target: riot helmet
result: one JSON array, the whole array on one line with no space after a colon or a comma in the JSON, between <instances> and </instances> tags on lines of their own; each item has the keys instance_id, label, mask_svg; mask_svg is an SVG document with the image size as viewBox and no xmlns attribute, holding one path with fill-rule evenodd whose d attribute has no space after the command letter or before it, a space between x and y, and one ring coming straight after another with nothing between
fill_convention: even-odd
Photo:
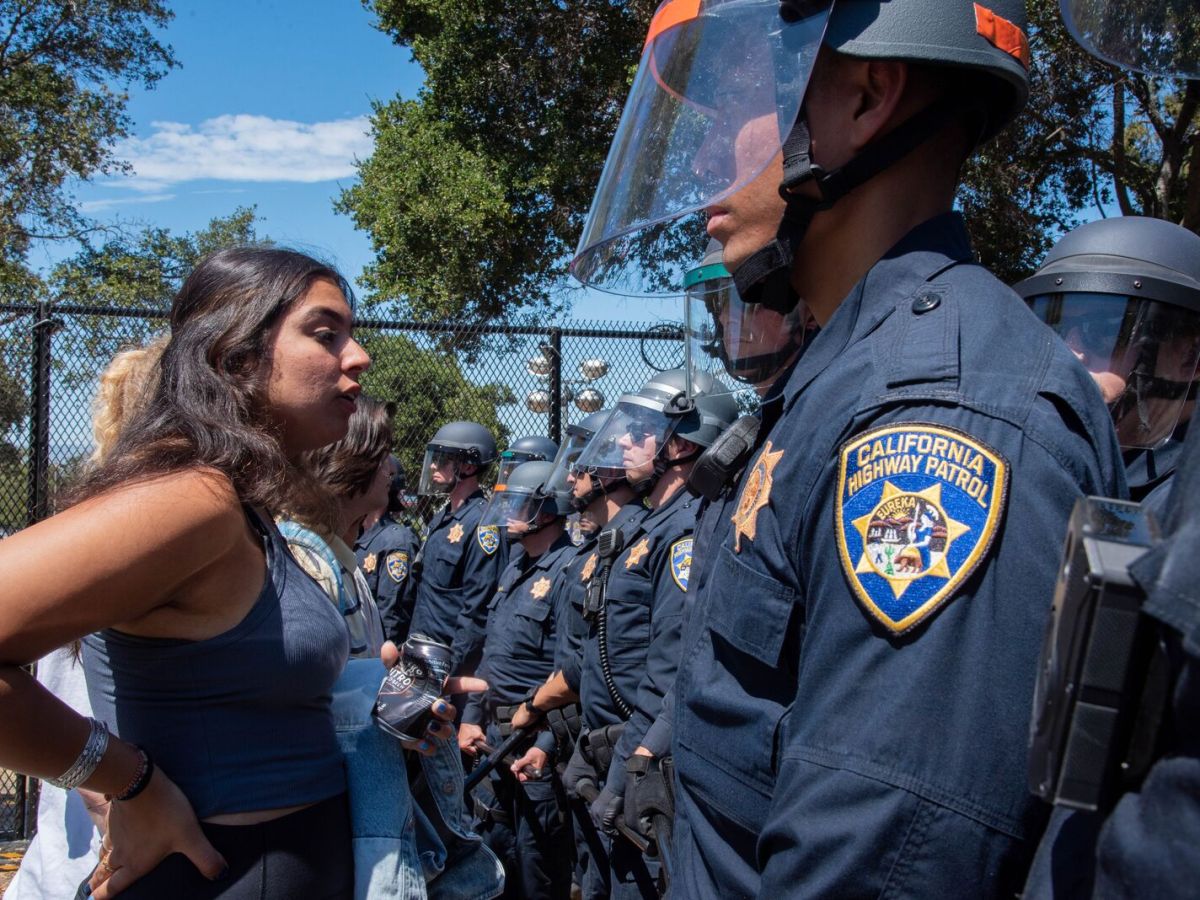
<instances>
[{"instance_id":1,"label":"riot helmet","mask_svg":"<svg viewBox=\"0 0 1200 900\"><path fill-rule=\"evenodd\" d=\"M672 437L685 439L701 448L707 448L738 416L737 400L726 386L705 372L694 371L690 377L684 368L657 373L636 392L622 395L607 419L587 445L576 464L578 470L603 478L623 476L638 490L648 490L669 467L693 461L699 453L671 460L666 457L666 448Z\"/></svg>"},{"instance_id":2,"label":"riot helmet","mask_svg":"<svg viewBox=\"0 0 1200 900\"><path fill-rule=\"evenodd\" d=\"M1015 287L1037 316L1053 328L1091 372L1109 406L1122 448L1154 448L1169 439L1187 405L1195 401L1200 357L1200 236L1165 220L1139 217L1121 217L1090 222L1067 234L1051 249L1038 272Z\"/></svg>"},{"instance_id":3,"label":"riot helmet","mask_svg":"<svg viewBox=\"0 0 1200 900\"><path fill-rule=\"evenodd\" d=\"M550 461L531 461L517 465L511 472L508 479L503 485L497 484L481 519L481 527L493 525L506 530L510 538L517 538L540 531L547 524L539 520L543 514L550 514L557 519L567 515L571 509L568 492L552 489L549 483L555 464Z\"/></svg>"},{"instance_id":4,"label":"riot helmet","mask_svg":"<svg viewBox=\"0 0 1200 900\"><path fill-rule=\"evenodd\" d=\"M1200 79L1200 43L1197 39L1200 29L1195 0L1059 0L1065 25L1079 44L1091 55L1122 68L1154 76L1163 76L1194 80Z\"/></svg>"},{"instance_id":5,"label":"riot helmet","mask_svg":"<svg viewBox=\"0 0 1200 900\"><path fill-rule=\"evenodd\" d=\"M786 313L757 304L744 303L723 261L722 247L715 241L710 241L705 256L698 266L685 274L684 285L688 295L685 313L685 329L688 342L690 364L695 368L715 374L717 366L737 381L756 386L766 384L793 359L804 347L806 332L802 309L798 307Z\"/></svg>"},{"instance_id":6,"label":"riot helmet","mask_svg":"<svg viewBox=\"0 0 1200 900\"><path fill-rule=\"evenodd\" d=\"M496 442L491 433L483 426L477 423L465 421L455 421L443 425L426 445L418 491L423 497L450 493L461 477L461 466L469 464L480 469L496 460Z\"/></svg>"},{"instance_id":7,"label":"riot helmet","mask_svg":"<svg viewBox=\"0 0 1200 900\"><path fill-rule=\"evenodd\" d=\"M496 481L497 485L504 484L513 470L522 463L532 461L554 460L558 452L558 444L548 437L532 435L519 438L500 454L498 471Z\"/></svg>"},{"instance_id":8,"label":"riot helmet","mask_svg":"<svg viewBox=\"0 0 1200 900\"><path fill-rule=\"evenodd\" d=\"M914 150L952 121L971 122L978 143L998 132L1022 107L1028 95L1029 49L1023 0L988 0L987 4L952 0L782 0L664 0L652 20L637 72L570 269L582 283L617 293L639 295L677 292L683 275L646 262L679 259L678 246L698 228L692 214L719 211L721 202L745 188L783 153L782 203L775 238L740 259L725 258L744 301L768 303L786 312L799 302L787 284L792 258L814 215ZM946 96L886 133L840 168L827 172L811 161L809 131L802 104L821 43L844 55L864 59L891 59L955 69ZM708 233L721 239L717 220L709 217ZM798 190L808 182L816 186L816 198Z\"/></svg>"},{"instance_id":9,"label":"riot helmet","mask_svg":"<svg viewBox=\"0 0 1200 900\"><path fill-rule=\"evenodd\" d=\"M601 493L607 490L613 479L592 478L592 489L586 499L574 498L573 493L577 462L588 443L607 420L612 411L610 408L591 413L578 422L566 426L566 436L554 461L554 470L549 482L551 489L559 491L563 491L572 496L572 505L576 511L580 511ZM623 473L617 477L623 479Z\"/></svg>"}]
</instances>

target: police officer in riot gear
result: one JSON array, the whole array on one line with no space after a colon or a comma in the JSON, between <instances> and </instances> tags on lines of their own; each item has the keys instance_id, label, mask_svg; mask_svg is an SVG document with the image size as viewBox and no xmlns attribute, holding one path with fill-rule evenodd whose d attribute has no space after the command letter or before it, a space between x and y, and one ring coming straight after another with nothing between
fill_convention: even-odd
<instances>
[{"instance_id":1,"label":"police officer in riot gear","mask_svg":"<svg viewBox=\"0 0 1200 900\"><path fill-rule=\"evenodd\" d=\"M1165 220L1130 216L1100 220L1083 225L1063 237L1048 254L1038 272L1015 287L1037 315L1057 332L1093 375L1110 409L1125 458L1131 498L1161 515L1196 400L1197 367L1200 362L1200 236Z\"/></svg>"},{"instance_id":2,"label":"police officer in riot gear","mask_svg":"<svg viewBox=\"0 0 1200 900\"><path fill-rule=\"evenodd\" d=\"M1030 898L1180 898L1193 896L1200 877L1200 807L1195 800L1200 791L1200 653L1196 637L1200 632L1200 545L1200 518L1195 498L1200 491L1200 432L1192 428L1184 440L1177 426L1170 438L1184 442L1176 452L1170 442L1139 451L1129 462L1133 485L1163 524L1163 540L1128 569L1131 580L1146 595L1140 613L1157 626L1172 665L1165 714L1154 746L1155 758L1139 787L1121 796L1112 809L1073 814L1065 807L1056 807L1023 893ZM1191 322L1183 308L1194 309L1195 259L1180 254L1195 237L1179 235L1168 222L1140 225L1137 220L1109 220L1126 224L1076 230L1052 251L1039 276L1054 263L1067 270L1060 288L1108 294L1085 305L1101 313L1104 298L1122 307L1122 323L1114 344L1125 344L1126 354L1110 353L1115 364L1098 372L1101 391L1129 398L1113 411L1125 443L1167 418L1160 412L1188 379L1178 364L1180 346L1160 361L1153 349L1174 335L1160 333L1145 351L1131 337L1155 331L1159 314ZM1200 47L1193 39L1196 11L1193 3L1140 4L1125 0L1061 0L1062 14L1070 32L1089 53L1122 67L1155 76L1200 79ZM1096 253L1106 265L1096 267L1090 283L1074 274L1069 249L1082 246ZM1186 424L1192 407L1192 382L1178 418ZM1150 283L1138 278L1131 291L1119 282L1131 273L1152 276ZM1153 477L1143 480L1142 460L1146 476L1171 468L1172 475L1159 485ZM1136 301L1148 283L1157 309ZM1109 335L1098 317L1077 324ZM1128 249L1106 243L1119 233L1130 236ZM1153 232L1161 237L1164 247L1147 246L1143 239ZM1164 375L1162 362L1173 372L1164 386L1153 383ZM1045 285L1033 285L1051 296L1042 302L1049 308L1055 292ZM1124 387L1105 377L1126 375ZM1062 319L1053 323L1068 341ZM1165 264L1146 269L1143 261Z\"/></svg>"},{"instance_id":3,"label":"police officer in riot gear","mask_svg":"<svg viewBox=\"0 0 1200 900\"><path fill-rule=\"evenodd\" d=\"M524 462L537 461L554 461L559 449L558 445L548 437L533 435L519 438L500 454L496 482L497 486L505 484L512 471Z\"/></svg>"},{"instance_id":4,"label":"police officer in riot gear","mask_svg":"<svg viewBox=\"0 0 1200 900\"><path fill-rule=\"evenodd\" d=\"M564 531L564 519L571 509L567 491L553 491L549 481L555 465L549 461L530 461L511 469L503 489L494 492L480 524L505 528L509 541L518 544L488 607L487 635L478 674L490 684L486 693L473 695L465 710L457 739L464 752L474 756L476 743L485 737L495 747L511 734L513 716L530 692L553 671L558 631L565 627L568 607L565 567L576 550ZM507 874L505 896L516 898L567 898L571 882L571 827L559 804L552 766L523 767L521 780L503 765L490 773L494 804L476 803L483 836L493 851L504 861ZM554 735L543 731L535 737L539 747L548 754L554 752Z\"/></svg>"},{"instance_id":5,"label":"police officer in riot gear","mask_svg":"<svg viewBox=\"0 0 1200 900\"><path fill-rule=\"evenodd\" d=\"M513 727L529 726L545 716L545 724L554 736L560 769L564 768L578 738L581 725L579 702L583 641L587 632L584 611L587 594L599 567L598 537L603 528L628 530L649 511L621 470L616 474L581 468L577 463L586 446L608 420L613 409L600 410L567 427L567 436L555 461L555 469L550 481L552 487L570 492L572 506L578 517L583 540L573 558L566 564L567 620L558 631L554 674L535 690L526 704L514 714ZM596 878L590 871L597 865L607 866L607 853L584 806L577 804L570 805L574 822L577 884L606 884L606 878ZM550 753L535 745L511 766L519 778L526 768L544 768L549 765Z\"/></svg>"},{"instance_id":6,"label":"police officer in riot gear","mask_svg":"<svg viewBox=\"0 0 1200 900\"><path fill-rule=\"evenodd\" d=\"M679 661L679 638L692 563L692 538L699 501L685 485L693 462L737 416L737 402L724 386L704 373L673 370L654 376L637 392L623 395L604 426L591 438L576 466L593 477L610 478L622 473L634 490L646 492L647 514L598 539L598 566L585 607L589 630L583 644L580 693L586 735L579 740L563 781L569 792L586 797L580 782L588 782L600 792L589 804L594 825L611 835L622 809L625 781L625 762L659 713L664 694L670 689ZM586 896L651 897L657 894L656 867L622 837L607 840L608 872L597 861L584 888Z\"/></svg>"},{"instance_id":7,"label":"police officer in riot gear","mask_svg":"<svg viewBox=\"0 0 1200 900\"><path fill-rule=\"evenodd\" d=\"M354 547L358 563L377 602L387 638L400 646L407 636L412 613L411 596L407 591L411 569L420 547L419 539L411 527L397 518L403 511L403 493L406 486L406 476L394 454L388 461L392 471L389 485L387 505L376 520L365 527Z\"/></svg>"},{"instance_id":8,"label":"police officer in riot gear","mask_svg":"<svg viewBox=\"0 0 1200 900\"><path fill-rule=\"evenodd\" d=\"M1026 790L1023 754L1039 641L1068 514L1081 493L1123 493L1123 472L1111 422L1085 371L1063 345L1044 340L1042 327L1013 293L973 262L963 223L951 209L964 158L1020 111L1029 86L1024 4L1015 0L797 3L669 2L660 5L572 269L580 279L622 291L657 281L632 272L702 212L744 299L787 313L802 306L820 328L791 370L767 392L753 454L733 491L711 511L719 528L697 568L703 587L686 621L672 740L676 791L672 891L681 896L951 896L968 886L979 897L1012 894L1021 884L1045 815Z\"/></svg>"},{"instance_id":9,"label":"police officer in riot gear","mask_svg":"<svg viewBox=\"0 0 1200 900\"><path fill-rule=\"evenodd\" d=\"M786 312L742 300L732 277L724 264L722 247L716 240L710 240L704 257L696 267L685 274L684 281L687 297L685 320L692 364L715 374L720 371L740 382L750 385L760 396L765 394L778 374L799 356L810 333L803 309L800 305Z\"/></svg>"},{"instance_id":10,"label":"police officer in riot gear","mask_svg":"<svg viewBox=\"0 0 1200 900\"><path fill-rule=\"evenodd\" d=\"M431 521L413 578L412 590L414 598L411 630L451 646L453 674L472 674L482 650L487 608L508 555L503 535L497 526L479 523L488 500L479 484L480 475L497 457L495 439L486 428L475 422L455 421L442 426L427 444L418 491L423 496L447 496L447 504Z\"/></svg>"}]
</instances>

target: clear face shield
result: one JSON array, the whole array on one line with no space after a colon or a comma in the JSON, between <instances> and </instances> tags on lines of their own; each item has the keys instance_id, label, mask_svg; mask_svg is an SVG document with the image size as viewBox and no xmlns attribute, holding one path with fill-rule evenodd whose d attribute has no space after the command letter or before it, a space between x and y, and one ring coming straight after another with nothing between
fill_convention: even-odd
<instances>
[{"instance_id":1,"label":"clear face shield","mask_svg":"<svg viewBox=\"0 0 1200 900\"><path fill-rule=\"evenodd\" d=\"M739 381L752 386L761 394L796 357L804 346L807 311L803 303L787 314L742 301L731 277L726 274L723 266L702 268L688 273L685 327L691 368L718 377L725 373ZM717 272L705 272L713 267Z\"/></svg>"},{"instance_id":2,"label":"clear face shield","mask_svg":"<svg viewBox=\"0 0 1200 900\"><path fill-rule=\"evenodd\" d=\"M1194 0L1060 0L1061 12L1067 28L1079 44L1091 54L1123 68L1151 75L1200 80L1200 20Z\"/></svg>"},{"instance_id":3,"label":"clear face shield","mask_svg":"<svg viewBox=\"0 0 1200 900\"><path fill-rule=\"evenodd\" d=\"M626 296L678 294L683 274L702 227L696 214L746 186L773 161L796 120L833 1L792 4L798 9L796 21L784 22L778 0L664 0L652 21L637 71L570 270L583 283Z\"/></svg>"},{"instance_id":4,"label":"clear face shield","mask_svg":"<svg viewBox=\"0 0 1200 900\"><path fill-rule=\"evenodd\" d=\"M520 451L507 450L500 454L496 485L498 486L507 484L509 477L514 469L524 463L536 459L534 455Z\"/></svg>"},{"instance_id":5,"label":"clear face shield","mask_svg":"<svg viewBox=\"0 0 1200 900\"><path fill-rule=\"evenodd\" d=\"M655 461L664 454L666 446L678 425L679 418L666 415L660 406L637 395L624 395L602 427L588 443L575 465L575 470L600 478L614 478L623 476L632 484L640 484L653 477L655 472Z\"/></svg>"},{"instance_id":6,"label":"clear face shield","mask_svg":"<svg viewBox=\"0 0 1200 900\"><path fill-rule=\"evenodd\" d=\"M461 462L458 451L430 445L426 450L422 464L421 475L417 493L421 496L435 496L449 494L458 481Z\"/></svg>"},{"instance_id":7,"label":"clear face shield","mask_svg":"<svg viewBox=\"0 0 1200 900\"><path fill-rule=\"evenodd\" d=\"M568 426L568 435L561 445L554 461L554 468L547 482L547 490L553 492L570 492L572 488L572 476L573 468L587 444L590 438L588 434L573 430Z\"/></svg>"},{"instance_id":8,"label":"clear face shield","mask_svg":"<svg viewBox=\"0 0 1200 900\"><path fill-rule=\"evenodd\" d=\"M1177 305L1143 298L1083 292L1033 296L1028 302L1035 314L1054 329L1091 373L1112 413L1120 444L1124 448L1154 448L1167 440L1195 400L1197 369L1200 359L1200 313Z\"/></svg>"},{"instance_id":9,"label":"clear face shield","mask_svg":"<svg viewBox=\"0 0 1200 900\"><path fill-rule=\"evenodd\" d=\"M497 484L480 520L480 525L484 527L494 525L506 531L508 537L516 539L534 532L540 528L537 520L545 502L544 498L536 497L527 490L512 490Z\"/></svg>"}]
</instances>

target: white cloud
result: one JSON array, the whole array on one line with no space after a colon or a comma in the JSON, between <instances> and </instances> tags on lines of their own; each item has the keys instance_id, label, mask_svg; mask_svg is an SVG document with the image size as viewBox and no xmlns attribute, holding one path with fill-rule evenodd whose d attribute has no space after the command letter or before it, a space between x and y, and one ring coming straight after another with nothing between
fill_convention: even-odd
<instances>
[{"instance_id":1,"label":"white cloud","mask_svg":"<svg viewBox=\"0 0 1200 900\"><path fill-rule=\"evenodd\" d=\"M368 156L372 149L367 116L311 124L253 115L223 115L194 125L175 122L154 122L151 136L127 139L118 146L116 156L131 163L134 175L106 183L145 192L161 191L167 186L198 179L253 182L317 182L354 176L354 158Z\"/></svg>"},{"instance_id":2,"label":"white cloud","mask_svg":"<svg viewBox=\"0 0 1200 900\"><path fill-rule=\"evenodd\" d=\"M176 195L169 193L157 193L155 194L145 194L135 197L129 197L117 199L105 199L80 202L79 207L80 211L87 214L92 214L98 212L125 205L165 202L175 199Z\"/></svg>"}]
</instances>

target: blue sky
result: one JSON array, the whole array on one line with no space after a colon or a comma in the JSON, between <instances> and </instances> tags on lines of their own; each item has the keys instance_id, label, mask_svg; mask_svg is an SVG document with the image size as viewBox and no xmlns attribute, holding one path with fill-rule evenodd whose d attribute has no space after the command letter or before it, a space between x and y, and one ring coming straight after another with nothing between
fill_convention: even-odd
<instances>
[{"instance_id":1,"label":"blue sky","mask_svg":"<svg viewBox=\"0 0 1200 900\"><path fill-rule=\"evenodd\" d=\"M348 217L333 213L332 202L355 178L354 160L372 152L368 119L372 101L416 97L423 75L408 52L374 27L375 15L356 0L178 0L170 4L176 16L163 34L181 64L150 90L134 90L127 108L133 122L131 137L116 148L118 157L133 165L132 177L99 178L74 190L81 208L95 219L161 226L177 233L196 230L239 206L256 205L261 235L329 257L353 279L373 257L367 235L356 231ZM625 300L574 289L575 317L653 321L678 317L678 304ZM65 251L43 248L33 263L47 266Z\"/></svg>"},{"instance_id":2,"label":"blue sky","mask_svg":"<svg viewBox=\"0 0 1200 900\"><path fill-rule=\"evenodd\" d=\"M75 190L82 210L103 221L118 219L165 227L177 232L194 230L242 205L257 205L260 232L282 242L316 249L355 276L372 257L367 236L354 230L349 218L333 214L331 202L354 177L354 159L371 153L367 119L373 99L416 96L423 74L407 52L373 27L374 16L354 0L179 0L171 4L176 17L163 34L181 64L149 91L133 91L127 109L134 122L131 137L116 148L117 156L133 164L134 177L100 178Z\"/></svg>"}]
</instances>

